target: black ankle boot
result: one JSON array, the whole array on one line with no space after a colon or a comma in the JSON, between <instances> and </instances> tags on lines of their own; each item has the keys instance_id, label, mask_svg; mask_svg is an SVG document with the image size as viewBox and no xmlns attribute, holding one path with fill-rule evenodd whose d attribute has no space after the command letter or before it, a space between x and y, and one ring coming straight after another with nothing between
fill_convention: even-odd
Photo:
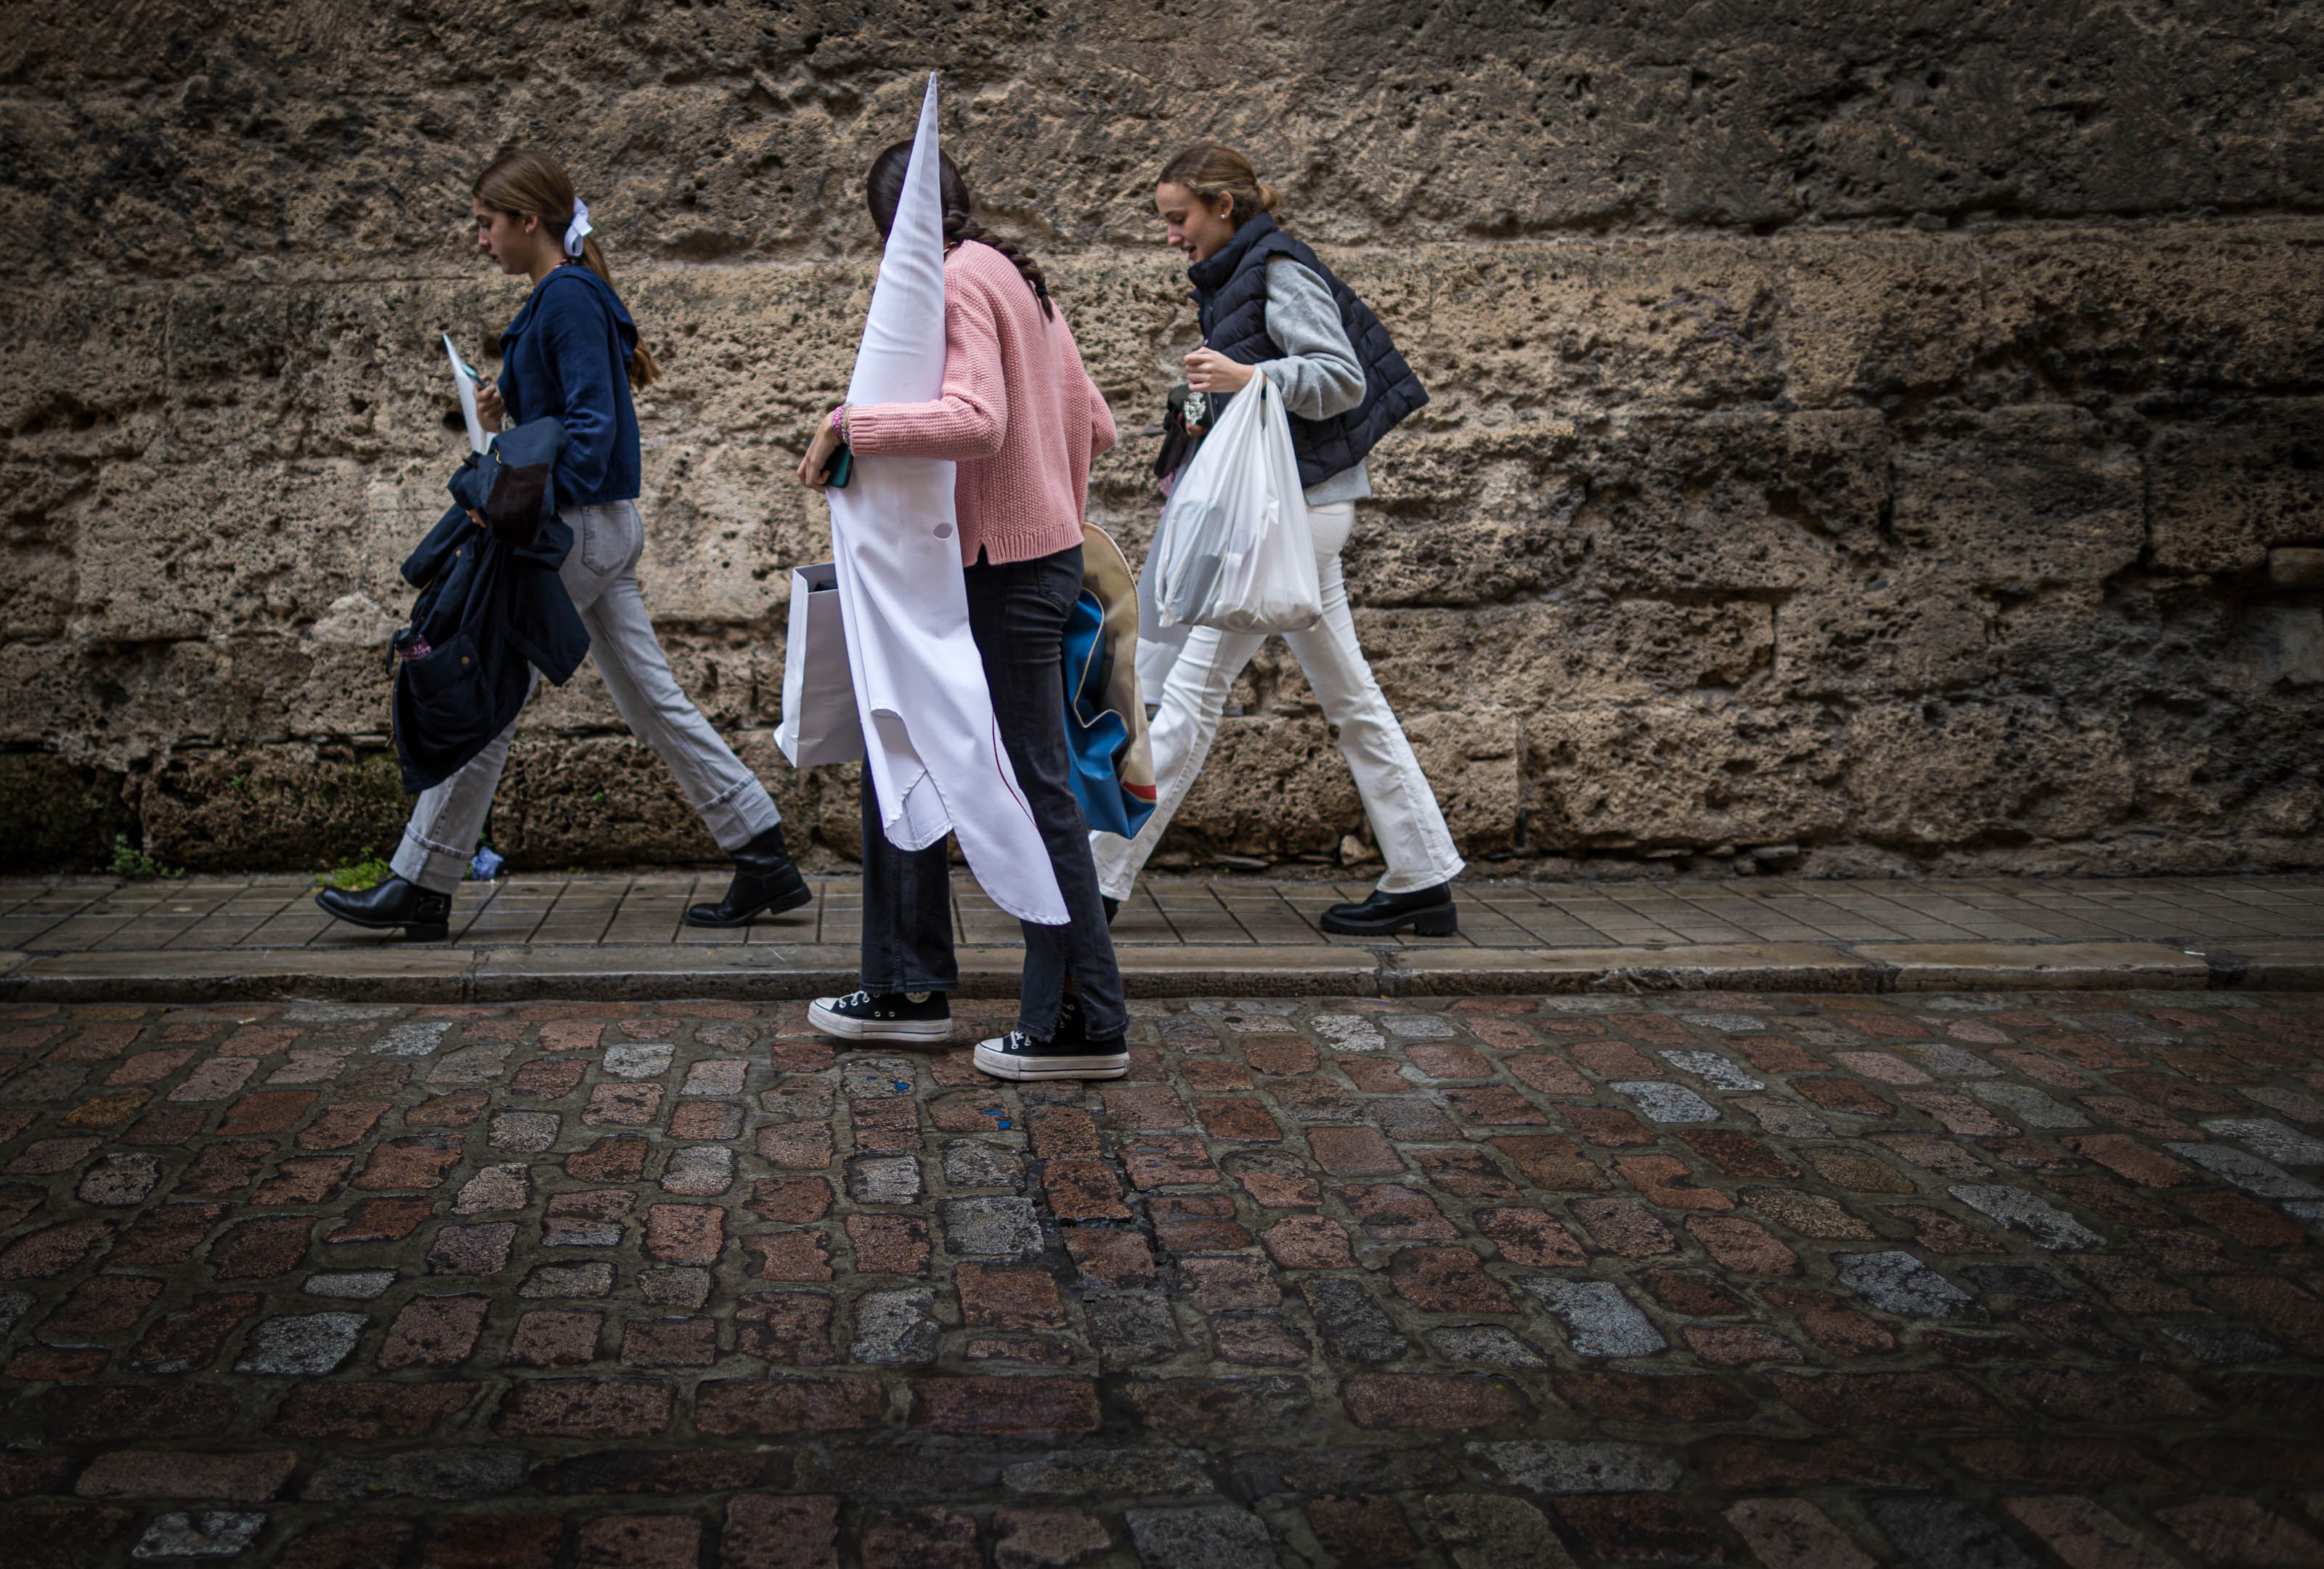
<instances>
[{"instance_id":1,"label":"black ankle boot","mask_svg":"<svg viewBox=\"0 0 2324 1569\"><path fill-rule=\"evenodd\" d=\"M736 871L726 894L719 902L691 905L684 918L687 924L700 927L730 927L746 924L760 913L781 913L809 903L813 895L787 852L780 825L766 830L733 854Z\"/></svg>"},{"instance_id":2,"label":"black ankle boot","mask_svg":"<svg viewBox=\"0 0 2324 1569\"><path fill-rule=\"evenodd\" d=\"M1409 924L1416 936L1450 936L1457 932L1457 917L1448 882L1394 896L1377 891L1360 903L1334 905L1325 910L1318 922L1325 932L1344 935L1392 935Z\"/></svg>"},{"instance_id":3,"label":"black ankle boot","mask_svg":"<svg viewBox=\"0 0 2324 1569\"><path fill-rule=\"evenodd\" d=\"M407 938L420 941L447 941L452 895L428 891L399 876L392 875L366 891L352 892L328 888L318 891L317 904L334 918L373 930L401 928Z\"/></svg>"}]
</instances>

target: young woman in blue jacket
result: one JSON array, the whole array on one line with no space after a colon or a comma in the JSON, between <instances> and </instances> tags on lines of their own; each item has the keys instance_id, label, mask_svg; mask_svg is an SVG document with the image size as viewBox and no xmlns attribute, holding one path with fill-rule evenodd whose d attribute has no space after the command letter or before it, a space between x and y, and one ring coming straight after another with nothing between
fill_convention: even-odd
<instances>
[{"instance_id":1,"label":"young woman in blue jacket","mask_svg":"<svg viewBox=\"0 0 2324 1569\"><path fill-rule=\"evenodd\" d=\"M640 436L631 392L657 380L659 370L612 284L587 213L566 171L546 153L517 149L494 159L472 186L478 248L507 274L530 276L532 291L502 337L503 365L497 385L479 388L479 410L488 425L556 416L564 430L553 476L560 513L576 538L559 575L591 637L591 656L621 717L663 759L716 841L736 863L733 884L719 903L693 905L684 918L692 926L732 926L806 904L812 896L787 853L777 808L765 789L677 685L642 601L636 569L642 552ZM447 937L451 894L470 863L507 756L512 725L454 777L421 794L392 863L394 875L364 893L324 890L318 900L331 915L365 928L402 928L410 937L440 940Z\"/></svg>"}]
</instances>

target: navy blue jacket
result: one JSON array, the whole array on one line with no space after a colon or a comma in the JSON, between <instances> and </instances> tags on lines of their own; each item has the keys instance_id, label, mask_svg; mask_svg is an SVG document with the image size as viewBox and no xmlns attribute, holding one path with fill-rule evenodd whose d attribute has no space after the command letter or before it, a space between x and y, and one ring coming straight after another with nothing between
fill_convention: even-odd
<instances>
[{"instance_id":1,"label":"navy blue jacket","mask_svg":"<svg viewBox=\"0 0 2324 1569\"><path fill-rule=\"evenodd\" d=\"M576 262L554 268L535 288L501 337L503 368L497 383L509 415L517 423L549 415L558 418L566 434L554 473L558 505L567 507L634 499L641 494L640 436L626 372L638 331L613 288Z\"/></svg>"},{"instance_id":2,"label":"navy blue jacket","mask_svg":"<svg viewBox=\"0 0 2324 1569\"><path fill-rule=\"evenodd\" d=\"M451 777L515 719L530 693L533 669L560 686L572 676L589 647L589 636L560 578L559 568L574 543L571 529L553 512L545 516L529 544L514 545L475 525L466 504L454 504L402 566L402 576L420 591L409 628L394 639L393 736L407 792L415 794ZM431 651L414 660L401 657L416 639L427 641Z\"/></svg>"},{"instance_id":3,"label":"navy blue jacket","mask_svg":"<svg viewBox=\"0 0 2324 1569\"><path fill-rule=\"evenodd\" d=\"M1303 485L1311 486L1359 463L1388 431L1426 402L1429 397L1374 313L1303 244L1280 230L1268 214L1246 220L1222 250L1189 268L1206 346L1239 364L1257 364L1281 356L1282 350L1265 332L1267 263L1274 255L1288 256L1318 275L1330 287L1366 380L1365 397L1356 409L1323 420L1287 417ZM1224 401L1213 394L1213 423Z\"/></svg>"}]
</instances>

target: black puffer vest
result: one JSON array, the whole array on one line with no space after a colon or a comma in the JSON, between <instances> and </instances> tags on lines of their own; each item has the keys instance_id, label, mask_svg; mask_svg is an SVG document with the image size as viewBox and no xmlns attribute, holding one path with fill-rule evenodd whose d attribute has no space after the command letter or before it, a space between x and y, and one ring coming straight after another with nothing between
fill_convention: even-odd
<instances>
[{"instance_id":1,"label":"black puffer vest","mask_svg":"<svg viewBox=\"0 0 2324 1569\"><path fill-rule=\"evenodd\" d=\"M1340 309L1342 322L1367 379L1361 404L1342 414L1314 421L1291 414L1288 422L1304 485L1311 486L1359 463L1388 431L1428 401L1428 395L1371 309L1323 264L1308 246L1279 230L1270 217L1263 213L1243 223L1224 249L1189 269L1207 346L1239 363L1256 364L1282 356L1283 349L1266 334L1266 266L1272 256L1287 256L1314 272L1328 284Z\"/></svg>"}]
</instances>

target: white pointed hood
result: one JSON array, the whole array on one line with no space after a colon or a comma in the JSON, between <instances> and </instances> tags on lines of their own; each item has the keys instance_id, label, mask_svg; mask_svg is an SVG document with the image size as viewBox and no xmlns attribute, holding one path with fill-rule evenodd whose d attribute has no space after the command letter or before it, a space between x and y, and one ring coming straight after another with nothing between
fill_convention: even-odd
<instances>
[{"instance_id":1,"label":"white pointed hood","mask_svg":"<svg viewBox=\"0 0 2324 1569\"><path fill-rule=\"evenodd\" d=\"M955 833L973 874L994 902L1019 919L1060 926L1069 918L1045 844L1002 745L969 621L954 511L954 465L949 461L889 456L857 456L850 485L825 491L831 509L837 582L871 777L876 783L887 837L900 848L917 851ZM935 401L942 393L945 355L944 248L937 161L936 78L930 75L900 200L881 266L847 398L851 404Z\"/></svg>"}]
</instances>

